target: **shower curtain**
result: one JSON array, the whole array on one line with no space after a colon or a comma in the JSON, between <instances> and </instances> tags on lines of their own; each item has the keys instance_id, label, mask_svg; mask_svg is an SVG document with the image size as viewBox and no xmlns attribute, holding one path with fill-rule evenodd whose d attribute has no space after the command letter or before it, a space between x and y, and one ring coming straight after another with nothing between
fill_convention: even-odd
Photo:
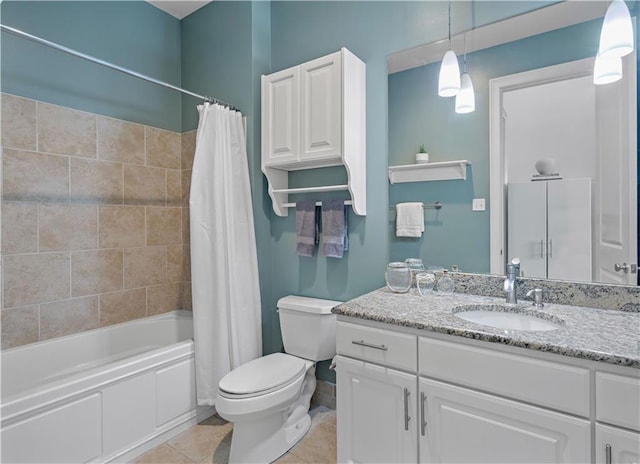
<instances>
[{"instance_id":1,"label":"shower curtain","mask_svg":"<svg viewBox=\"0 0 640 464\"><path fill-rule=\"evenodd\" d=\"M198 405L213 405L216 399L218 383L225 374L240 365L262 355L260 296L256 247L243 118L241 113L216 104L206 103L198 107L199 119L190 193L190 223L192 286L197 397Z\"/></svg>"}]
</instances>

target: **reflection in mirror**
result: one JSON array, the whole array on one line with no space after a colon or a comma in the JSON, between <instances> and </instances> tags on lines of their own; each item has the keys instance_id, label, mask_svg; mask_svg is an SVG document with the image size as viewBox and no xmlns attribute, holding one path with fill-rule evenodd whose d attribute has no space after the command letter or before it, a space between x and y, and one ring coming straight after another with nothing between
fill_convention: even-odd
<instances>
[{"instance_id":1,"label":"reflection in mirror","mask_svg":"<svg viewBox=\"0 0 640 464\"><path fill-rule=\"evenodd\" d=\"M467 179L390 185L389 204L406 201L443 202L443 209L425 214L425 233L420 240L396 238L390 216L391 260L420 256L427 265L460 266L462 271L503 274L505 262L519 256L525 276L578 281L608 282L637 285L637 275L631 268L638 262L637 201L637 135L636 54L623 58L623 81L595 87L591 78L606 1L598 7L580 2L566 2L474 30L467 35L467 63L476 91L476 112L456 115L453 100L437 96L437 75L446 44L439 42L389 56L389 166L413 164L419 145L424 144L431 162L466 159L470 162ZM488 211L471 211L473 198L487 198ZM638 2L631 11L636 22ZM510 33L512 41L504 43Z\"/></svg>"}]
</instances>

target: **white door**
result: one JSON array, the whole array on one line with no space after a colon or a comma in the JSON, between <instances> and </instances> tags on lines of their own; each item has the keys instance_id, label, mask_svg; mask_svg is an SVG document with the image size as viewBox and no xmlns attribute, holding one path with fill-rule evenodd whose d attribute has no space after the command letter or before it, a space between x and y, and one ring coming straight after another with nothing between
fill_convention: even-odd
<instances>
[{"instance_id":1,"label":"white door","mask_svg":"<svg viewBox=\"0 0 640 464\"><path fill-rule=\"evenodd\" d=\"M546 255L546 191L545 182L527 182L525 183L512 183L508 184L507 217L507 259L510 263L513 258L519 258L521 262L521 275L525 277L547 278Z\"/></svg>"},{"instance_id":2,"label":"white door","mask_svg":"<svg viewBox=\"0 0 640 464\"><path fill-rule=\"evenodd\" d=\"M420 392L426 394L425 415L426 419L425 434L420 436L420 462L425 463L539 463L591 463L590 422L585 420L439 382L420 378L419 386Z\"/></svg>"},{"instance_id":3,"label":"white door","mask_svg":"<svg viewBox=\"0 0 640 464\"><path fill-rule=\"evenodd\" d=\"M271 166L298 161L299 149L299 70L297 66L262 77L262 141L263 153L262 157L264 165Z\"/></svg>"},{"instance_id":4,"label":"white door","mask_svg":"<svg viewBox=\"0 0 640 464\"><path fill-rule=\"evenodd\" d=\"M342 99L342 53L338 52L303 64L300 69L302 109L301 120L301 161L310 160L335 158L338 165L341 156L342 134L341 135L342 119L341 103Z\"/></svg>"},{"instance_id":5,"label":"white door","mask_svg":"<svg viewBox=\"0 0 640 464\"><path fill-rule=\"evenodd\" d=\"M416 376L365 362L337 356L337 457L339 463L408 463L417 461L416 402Z\"/></svg>"},{"instance_id":6,"label":"white door","mask_svg":"<svg viewBox=\"0 0 640 464\"><path fill-rule=\"evenodd\" d=\"M547 235L548 242L547 251L547 278L554 279L589 282L593 281L592 274L592 238L591 229L592 225L591 210L591 179L584 178L580 179L570 179L547 181Z\"/></svg>"},{"instance_id":7,"label":"white door","mask_svg":"<svg viewBox=\"0 0 640 464\"><path fill-rule=\"evenodd\" d=\"M595 219L595 242L594 251L595 257L596 281L602 282L637 285L637 275L630 268L624 269L624 264L631 266L637 264L637 169L636 86L636 55L634 53L623 58L624 67L622 79L615 83L597 86L596 95L596 126L598 157L598 183L595 188L596 211L600 213ZM616 264L622 266L619 271L615 271Z\"/></svg>"},{"instance_id":8,"label":"white door","mask_svg":"<svg viewBox=\"0 0 640 464\"><path fill-rule=\"evenodd\" d=\"M596 464L636 464L640 462L640 434L636 432L632 432L614 427L607 426L597 423L596 430L595 460Z\"/></svg>"}]
</instances>

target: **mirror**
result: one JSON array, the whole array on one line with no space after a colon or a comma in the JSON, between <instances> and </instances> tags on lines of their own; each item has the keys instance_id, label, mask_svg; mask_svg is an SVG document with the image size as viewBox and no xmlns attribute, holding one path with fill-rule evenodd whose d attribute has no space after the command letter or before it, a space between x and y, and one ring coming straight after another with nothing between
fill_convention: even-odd
<instances>
[{"instance_id":1,"label":"mirror","mask_svg":"<svg viewBox=\"0 0 640 464\"><path fill-rule=\"evenodd\" d=\"M638 262L637 203L637 135L636 54L624 57L623 82L595 87L590 80L603 17L609 2L563 2L451 37L462 67L466 40L466 67L473 80L476 99L476 112L461 115L454 112L454 98L437 97L437 81L441 58L449 46L446 40L395 53L388 58L389 166L414 164L419 145L424 145L431 162L468 160L466 180L390 184L389 205L404 201L443 202L442 210L425 210L425 232L420 240L395 237L394 215L390 213L391 260L420 257L429 265L450 267L455 264L463 271L504 275L504 263L517 255L555 256L564 273L551 273L546 259L543 272L523 263L524 276L637 285L637 273L614 270L615 264L634 264ZM563 203L550 198L542 207L509 191L508 184L546 185L553 190L575 178L587 178L588 190L578 195L589 203L590 236L583 253L572 247L582 239L570 233L566 247L546 236L535 239L519 250L509 239L521 238L534 226L508 226L521 215L538 225L554 214L547 206ZM536 161L552 157L562 180L534 181ZM473 199L486 199L486 211L472 211ZM587 266L570 258L590 254ZM623 195L629 202L622 210L615 200ZM624 239L629 246L624 255L618 252ZM626 153L625 166L620 165L619 153ZM543 92L550 90L560 92L561 98ZM562 112L574 104L577 111ZM593 109L593 114L585 116L586 107ZM547 195L545 186L544 193L533 194L533 198ZM582 88L586 95L573 92ZM580 125L589 128L582 134ZM548 114L547 119L533 116ZM612 218L615 207L620 213ZM558 198L570 198L566 192ZM558 216L568 216L563 209Z\"/></svg>"}]
</instances>

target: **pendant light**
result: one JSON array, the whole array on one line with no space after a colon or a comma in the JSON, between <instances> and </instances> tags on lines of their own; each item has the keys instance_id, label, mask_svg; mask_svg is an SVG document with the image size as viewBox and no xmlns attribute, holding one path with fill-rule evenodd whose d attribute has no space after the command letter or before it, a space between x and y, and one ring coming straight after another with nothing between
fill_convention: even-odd
<instances>
[{"instance_id":1,"label":"pendant light","mask_svg":"<svg viewBox=\"0 0 640 464\"><path fill-rule=\"evenodd\" d=\"M594 84L599 85L607 84L615 82L622 78L622 59L615 56L611 57L600 55L600 54L596 56L594 67L594 73L593 80Z\"/></svg>"},{"instance_id":2,"label":"pendant light","mask_svg":"<svg viewBox=\"0 0 640 464\"><path fill-rule=\"evenodd\" d=\"M634 48L633 33L632 23L629 10L624 0L613 0L609 6L605 15L601 31L598 55L606 58L613 57L622 57L632 52Z\"/></svg>"},{"instance_id":3,"label":"pendant light","mask_svg":"<svg viewBox=\"0 0 640 464\"><path fill-rule=\"evenodd\" d=\"M475 97L474 90L470 75L467 73L466 66L466 33L464 39L464 49L463 72L461 79L461 87L460 92L456 95L455 106L455 112L461 114L470 113L475 111Z\"/></svg>"},{"instance_id":4,"label":"pendant light","mask_svg":"<svg viewBox=\"0 0 640 464\"><path fill-rule=\"evenodd\" d=\"M438 96L447 97L456 96L460 91L461 84L460 77L460 71L457 57L451 48L451 1L449 1L448 11L449 17L448 35L449 45L449 49L445 54L442 61L439 75L438 92Z\"/></svg>"}]
</instances>

